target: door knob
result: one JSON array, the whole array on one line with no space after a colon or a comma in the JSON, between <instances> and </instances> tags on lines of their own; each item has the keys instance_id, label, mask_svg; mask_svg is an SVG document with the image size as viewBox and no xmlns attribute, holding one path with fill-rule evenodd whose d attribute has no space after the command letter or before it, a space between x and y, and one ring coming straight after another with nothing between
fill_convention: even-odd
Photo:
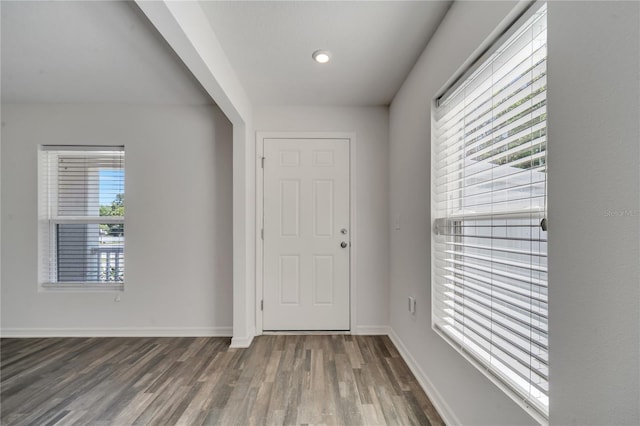
<instances>
[{"instance_id":1,"label":"door knob","mask_svg":"<svg viewBox=\"0 0 640 426\"><path fill-rule=\"evenodd\" d=\"M348 242L343 242L345 241L341 242L340 246L343 248L346 248L348 244L346 243Z\"/></svg>"}]
</instances>

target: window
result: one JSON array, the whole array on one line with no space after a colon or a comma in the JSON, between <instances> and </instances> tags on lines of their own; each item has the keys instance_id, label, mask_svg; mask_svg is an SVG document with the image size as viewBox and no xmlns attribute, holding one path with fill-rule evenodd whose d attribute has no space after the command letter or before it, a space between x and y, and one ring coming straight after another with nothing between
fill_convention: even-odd
<instances>
[{"instance_id":1,"label":"window","mask_svg":"<svg viewBox=\"0 0 640 426\"><path fill-rule=\"evenodd\" d=\"M124 243L125 191L124 147L60 146L42 146L39 153L39 209L40 285L46 289L71 289L122 290L125 276Z\"/></svg>"},{"instance_id":2,"label":"window","mask_svg":"<svg viewBox=\"0 0 640 426\"><path fill-rule=\"evenodd\" d=\"M546 5L534 4L504 36L450 89L436 101L433 113L434 126L433 169L434 182L432 197L434 204L432 312L434 329L516 400L533 409L536 416L548 417L548 320L546 210L546 117Z\"/></svg>"}]
</instances>

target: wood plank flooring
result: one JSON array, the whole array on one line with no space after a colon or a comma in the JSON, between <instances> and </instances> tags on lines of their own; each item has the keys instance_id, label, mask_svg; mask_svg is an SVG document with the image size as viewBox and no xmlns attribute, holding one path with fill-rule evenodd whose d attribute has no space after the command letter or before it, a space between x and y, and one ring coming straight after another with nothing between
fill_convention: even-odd
<instances>
[{"instance_id":1,"label":"wood plank flooring","mask_svg":"<svg viewBox=\"0 0 640 426\"><path fill-rule=\"evenodd\" d=\"M249 349L229 349L229 338L80 338L2 339L0 343L1 367L0 420L2 425L278 425L441 425L441 419L387 336L314 335L257 336Z\"/></svg>"}]
</instances>

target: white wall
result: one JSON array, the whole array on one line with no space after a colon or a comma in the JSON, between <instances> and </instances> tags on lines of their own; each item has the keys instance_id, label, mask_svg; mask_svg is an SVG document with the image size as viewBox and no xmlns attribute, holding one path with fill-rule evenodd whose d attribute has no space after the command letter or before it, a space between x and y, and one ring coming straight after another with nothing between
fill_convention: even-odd
<instances>
[{"instance_id":1,"label":"white wall","mask_svg":"<svg viewBox=\"0 0 640 426\"><path fill-rule=\"evenodd\" d=\"M254 122L257 131L300 132L354 132L356 137L356 222L354 231L356 252L355 262L357 281L356 326L353 331L358 333L377 332L386 332L388 324L388 292L389 272L388 268L389 250L388 211L388 107L287 107L271 106L255 108L254 113Z\"/></svg>"},{"instance_id":2,"label":"white wall","mask_svg":"<svg viewBox=\"0 0 640 426\"><path fill-rule=\"evenodd\" d=\"M216 36L198 2L187 2L136 0L137 4L207 92L233 124L233 338L230 347L249 347L255 333L255 219L255 149L251 103L229 62Z\"/></svg>"},{"instance_id":3,"label":"white wall","mask_svg":"<svg viewBox=\"0 0 640 426\"><path fill-rule=\"evenodd\" d=\"M640 340L640 63L640 2L603 2L550 2L548 12L549 189L550 373L551 420L553 424L600 425L640 425Z\"/></svg>"},{"instance_id":4,"label":"white wall","mask_svg":"<svg viewBox=\"0 0 640 426\"><path fill-rule=\"evenodd\" d=\"M639 366L640 212L640 155L639 110L640 4L636 2L550 2L548 11L549 81L549 169L550 395L550 424L640 424ZM416 369L441 409L453 424L530 424L535 421L470 365L430 329L430 245L429 226L430 102L445 82L508 13L515 3L455 2L390 108L390 130L391 224L401 223L400 229L391 231L391 275L390 318L392 334ZM407 312L406 299L410 294L418 298L418 311L414 317Z\"/></svg>"},{"instance_id":5,"label":"white wall","mask_svg":"<svg viewBox=\"0 0 640 426\"><path fill-rule=\"evenodd\" d=\"M515 2L455 2L392 103L390 110L390 217L391 221L390 306L390 322L393 338L429 390L429 395L447 421L452 424L483 425L510 425L535 424L535 421L462 357L431 329L430 262L430 134L431 102L447 81L470 56L514 7ZM407 308L407 299L410 295L417 299L416 315L411 315Z\"/></svg>"},{"instance_id":6,"label":"white wall","mask_svg":"<svg viewBox=\"0 0 640 426\"><path fill-rule=\"evenodd\" d=\"M216 106L52 105L2 105L2 257L1 322L3 335L64 334L99 335L103 334L196 335L217 334L230 335L232 323L232 127ZM65 293L37 292L37 144L124 144L126 152L126 287L120 302L114 302L115 293Z\"/></svg>"}]
</instances>

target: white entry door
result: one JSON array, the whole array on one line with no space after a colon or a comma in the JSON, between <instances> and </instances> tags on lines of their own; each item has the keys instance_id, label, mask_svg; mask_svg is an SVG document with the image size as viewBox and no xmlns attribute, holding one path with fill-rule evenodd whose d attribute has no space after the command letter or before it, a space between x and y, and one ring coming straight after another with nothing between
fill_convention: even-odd
<instances>
[{"instance_id":1,"label":"white entry door","mask_svg":"<svg viewBox=\"0 0 640 426\"><path fill-rule=\"evenodd\" d=\"M349 139L264 139L264 235L263 330L349 330L350 294L349 282L350 258L350 222Z\"/></svg>"}]
</instances>

